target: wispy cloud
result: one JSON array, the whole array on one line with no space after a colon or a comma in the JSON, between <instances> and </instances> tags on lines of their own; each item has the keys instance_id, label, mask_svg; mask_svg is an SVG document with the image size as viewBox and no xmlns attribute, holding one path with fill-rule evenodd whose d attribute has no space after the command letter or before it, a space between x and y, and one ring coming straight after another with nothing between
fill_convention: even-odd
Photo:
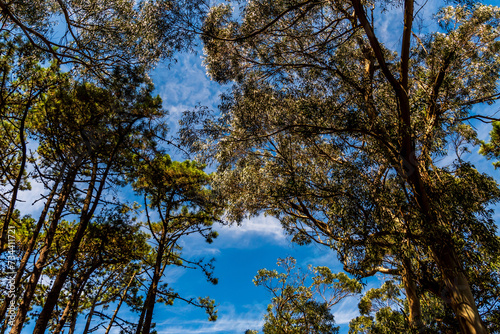
<instances>
[{"instance_id":1,"label":"wispy cloud","mask_svg":"<svg viewBox=\"0 0 500 334\"><path fill-rule=\"evenodd\" d=\"M230 304L219 306L219 317L216 322L212 322L200 320L181 320L177 318L169 319L163 322L158 323L157 327L162 329L157 331L160 334L176 334L180 333L187 334L210 333L239 333L239 334L243 333L248 329L253 329L257 330L263 327L263 310L265 310L265 305L255 305L247 307L248 311L244 312L237 312L234 306Z\"/></svg>"},{"instance_id":2,"label":"wispy cloud","mask_svg":"<svg viewBox=\"0 0 500 334\"><path fill-rule=\"evenodd\" d=\"M342 302L337 305L331 310L334 315L335 323L338 325L348 324L351 320L360 315L358 307L359 298L355 297L349 297L342 300Z\"/></svg>"},{"instance_id":3,"label":"wispy cloud","mask_svg":"<svg viewBox=\"0 0 500 334\"><path fill-rule=\"evenodd\" d=\"M158 93L162 99L164 108L169 111L168 123L173 135L178 129L178 122L185 110L192 109L198 104L212 108L216 107L219 102L219 96L225 88L209 79L206 74L206 70L201 63L200 55L190 54L185 53L178 56L178 61L169 67L165 66L160 66L153 71L152 76L155 82L157 89L156 93Z\"/></svg>"}]
</instances>

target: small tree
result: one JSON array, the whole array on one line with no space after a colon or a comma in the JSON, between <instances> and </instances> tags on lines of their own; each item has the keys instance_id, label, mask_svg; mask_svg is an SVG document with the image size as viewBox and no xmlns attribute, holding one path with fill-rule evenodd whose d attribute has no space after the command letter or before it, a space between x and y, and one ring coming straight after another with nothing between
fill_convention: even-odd
<instances>
[{"instance_id":1,"label":"small tree","mask_svg":"<svg viewBox=\"0 0 500 334\"><path fill-rule=\"evenodd\" d=\"M285 259L279 259L277 263L285 271L280 273L276 270L260 269L254 280L255 285L265 287L272 295L272 302L268 307L263 330L265 334L297 333L295 334L310 333L338 333L338 327L334 327L334 317L331 311L331 307L347 297L352 296L361 292L362 286L357 280L351 279L344 273L333 274L329 268L320 266L316 267L309 266L306 272L296 268L296 260L290 256Z\"/></svg>"},{"instance_id":2,"label":"small tree","mask_svg":"<svg viewBox=\"0 0 500 334\"><path fill-rule=\"evenodd\" d=\"M170 305L177 299L183 300L193 305L204 308L208 314L211 321L215 321L217 317L214 302L208 298L186 299L168 287L168 284L159 285L164 272L169 265L174 265L189 268L201 268L211 283L216 284L218 280L212 276L212 264L201 261L191 261L182 258L179 243L180 239L188 235L196 233L202 235L207 242L211 242L218 234L211 228L213 222L218 221L222 211L211 199L211 192L208 188L210 177L203 170L205 166L193 161L186 161L182 162L172 161L168 155L157 154L151 158L136 156L135 166L129 174L135 191L144 196L146 214L147 220L146 224L152 237L152 242L156 245L153 252L145 260L147 273L151 279L146 287L146 296L136 330L136 334L149 334L152 327L153 313L157 301L162 301ZM150 209L160 218L157 222L152 221Z\"/></svg>"}]
</instances>

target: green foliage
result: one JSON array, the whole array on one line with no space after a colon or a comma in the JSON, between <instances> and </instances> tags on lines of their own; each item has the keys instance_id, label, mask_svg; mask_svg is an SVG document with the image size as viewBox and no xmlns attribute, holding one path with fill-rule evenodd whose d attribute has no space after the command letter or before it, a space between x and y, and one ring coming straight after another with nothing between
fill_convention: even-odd
<instances>
[{"instance_id":1,"label":"green foliage","mask_svg":"<svg viewBox=\"0 0 500 334\"><path fill-rule=\"evenodd\" d=\"M401 287L397 286L394 281L387 281L379 288L373 288L367 291L358 304L359 310L361 315L351 321L350 325L349 333L396 333L411 332L406 318L403 312L403 300L401 297Z\"/></svg>"},{"instance_id":2,"label":"green foliage","mask_svg":"<svg viewBox=\"0 0 500 334\"><path fill-rule=\"evenodd\" d=\"M148 332L151 324L152 314L156 301L172 305L176 299L182 300L190 304L204 309L208 315L209 322L218 319L214 301L207 297L195 299L185 299L166 284L159 285L164 272L169 265L173 265L193 269L198 268L202 270L209 282L216 285L218 281L213 275L213 259L207 262L203 259L195 260L189 260L182 257L182 248L178 243L185 237L195 233L200 235L210 244L217 235L212 229L213 223L219 220L223 210L214 202L208 185L211 177L203 171L206 166L194 161L172 161L169 155L156 152L149 156L144 154L133 156L132 164L128 170L127 177L133 188L137 193L144 196L144 202L147 220L146 224L156 245L154 251L143 260L152 265L144 267L151 278L151 282L147 287L146 298L142 307L141 316L137 329L137 333ZM150 210L159 218L157 222L152 221Z\"/></svg>"},{"instance_id":3,"label":"green foliage","mask_svg":"<svg viewBox=\"0 0 500 334\"><path fill-rule=\"evenodd\" d=\"M490 142L487 143L481 140L481 147L479 153L487 157L487 159L498 159L500 156L500 121L491 122L493 127L490 133ZM496 161L492 164L497 168L500 166L500 162Z\"/></svg>"},{"instance_id":4,"label":"green foliage","mask_svg":"<svg viewBox=\"0 0 500 334\"><path fill-rule=\"evenodd\" d=\"M146 0L137 2L133 1L113 0L104 2L94 1L90 3L85 1L51 0L49 1L18 1L14 3L4 2L1 7L4 20L0 33L8 31L14 36L29 42L37 49L63 63L77 65L84 75L97 75L102 78L108 75L112 68L127 65L142 65L150 68L161 59L172 59L174 52L191 47L195 34L185 26L200 19L201 1L166 1Z\"/></svg>"},{"instance_id":5,"label":"green foliage","mask_svg":"<svg viewBox=\"0 0 500 334\"><path fill-rule=\"evenodd\" d=\"M329 309L344 298L360 293L362 286L358 281L351 279L344 273L333 274L328 267L309 267L306 272L295 268L296 260L289 257L285 259L279 259L277 264L285 270L281 273L276 270L260 269L253 282L258 286L264 286L272 295L272 302L268 307L263 329L263 333L337 333L339 328L334 326L334 318Z\"/></svg>"}]
</instances>

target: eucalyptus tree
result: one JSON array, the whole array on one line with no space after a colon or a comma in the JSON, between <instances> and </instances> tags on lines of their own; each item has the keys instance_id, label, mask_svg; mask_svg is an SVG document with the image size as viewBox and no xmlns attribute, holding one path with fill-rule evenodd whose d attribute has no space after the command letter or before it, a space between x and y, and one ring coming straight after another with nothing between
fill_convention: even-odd
<instances>
[{"instance_id":1,"label":"eucalyptus tree","mask_svg":"<svg viewBox=\"0 0 500 334\"><path fill-rule=\"evenodd\" d=\"M144 196L144 208L146 212L147 225L155 247L149 257L145 259L148 278L145 285L146 296L142 306L138 323L135 332L139 334L149 334L152 327L153 313L156 302L161 301L171 305L177 298L192 305L203 308L209 316L209 321L215 321L217 317L214 301L206 297L196 299L183 297L168 286L168 282L162 285L160 283L166 269L173 265L188 268L201 269L212 284L217 284L217 279L213 277L211 261L207 263L202 260L189 260L183 257L179 241L189 235L200 234L207 242L211 242L218 234L212 230L212 224L220 219L221 208L214 203L208 184L211 177L203 171L205 166L193 161L186 161L182 162L172 161L168 155L158 153L151 157L143 156L136 156L135 168L130 169L130 178L135 191ZM157 222L153 221L152 213L159 218Z\"/></svg>"},{"instance_id":2,"label":"eucalyptus tree","mask_svg":"<svg viewBox=\"0 0 500 334\"><path fill-rule=\"evenodd\" d=\"M480 149L479 153L483 155L488 159L494 159L498 160L500 156L500 121L493 121L492 124L492 129L490 132L490 142L480 141L481 145L481 149ZM494 160L493 164L496 169L500 166L500 162Z\"/></svg>"},{"instance_id":3,"label":"eucalyptus tree","mask_svg":"<svg viewBox=\"0 0 500 334\"><path fill-rule=\"evenodd\" d=\"M409 306L404 294L404 287L400 281L388 280L380 287L368 290L360 300L358 305L360 316L352 319L349 325L349 333L381 333L412 332L411 324L408 317ZM470 270L476 273L470 281L473 288L473 293L476 298L480 312L491 333L499 333L498 323L500 308L498 304L499 294L498 287L500 282L498 274L493 272L498 265L498 256L496 260L487 257L483 265ZM436 295L424 290L420 295L420 302L422 310L422 322L425 327L425 333L457 333L461 330L449 305Z\"/></svg>"},{"instance_id":4,"label":"eucalyptus tree","mask_svg":"<svg viewBox=\"0 0 500 334\"><path fill-rule=\"evenodd\" d=\"M389 280L383 283L381 287L368 290L361 299L358 306L361 315L352 320L349 325L349 333L394 333L411 332L407 319L405 319L405 311L404 298L402 298L402 289L396 282ZM432 309L434 312L439 308L433 305Z\"/></svg>"},{"instance_id":5,"label":"eucalyptus tree","mask_svg":"<svg viewBox=\"0 0 500 334\"><path fill-rule=\"evenodd\" d=\"M316 267L309 266L307 270L296 269L296 262L294 258L289 257L285 259L278 259L277 265L283 268L283 273L275 270L260 269L254 280L255 285L264 287L272 294L272 302L268 307L263 328L263 332L267 334L278 333L338 333L339 328L335 326L334 316L331 312L331 307L338 303L343 299L360 293L362 288L361 282L350 278L344 273L333 274L329 268L320 266Z\"/></svg>"},{"instance_id":6,"label":"eucalyptus tree","mask_svg":"<svg viewBox=\"0 0 500 334\"><path fill-rule=\"evenodd\" d=\"M491 120L491 116L471 112L474 105L498 100L500 8L481 5L442 8L436 15L440 30L426 34L416 30L414 23L422 9L412 0L398 1L399 7L389 2L333 1L255 1L240 5L239 17L233 19L231 5L223 4L212 7L204 23L205 60L210 75L219 82L234 82L233 91L223 97L219 120L204 119L203 140L199 141L192 125L206 114L203 110L186 114L182 138L220 163L213 187L225 197L230 207L228 216L238 221L247 213L256 214L264 210L279 218L297 242L316 241L337 250L346 270L364 277L380 272L395 275L403 279L412 327L422 327L419 290L435 291L452 308L463 333L487 333L470 286L463 250L476 243L495 253L499 243L488 205L499 200L497 183L464 161L460 154L464 143L475 141L475 132L467 123L470 119ZM386 8L400 14L399 53L383 44L376 26L377 13ZM458 158L448 166L438 166L436 161L454 147ZM433 266L440 272L439 278L428 273Z\"/></svg>"}]
</instances>

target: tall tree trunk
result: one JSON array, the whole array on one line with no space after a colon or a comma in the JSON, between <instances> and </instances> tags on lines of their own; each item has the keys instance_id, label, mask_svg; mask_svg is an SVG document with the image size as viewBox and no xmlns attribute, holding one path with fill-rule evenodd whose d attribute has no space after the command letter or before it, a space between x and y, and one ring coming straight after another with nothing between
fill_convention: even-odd
<instances>
[{"instance_id":1,"label":"tall tree trunk","mask_svg":"<svg viewBox=\"0 0 500 334\"><path fill-rule=\"evenodd\" d=\"M445 232L447 228L445 223L440 222L432 213L432 209L429 197L423 184L419 166L417 166L414 173L410 179L417 195L417 199L422 210L426 218L428 233L431 237L429 243L432 256L440 271L445 288L445 292L442 297L443 301L451 306L454 312L460 327L461 333L468 334L485 334L489 333L481 318L474 299L471 288L461 263L455 249L455 243L452 238L452 236Z\"/></svg>"},{"instance_id":2,"label":"tall tree trunk","mask_svg":"<svg viewBox=\"0 0 500 334\"><path fill-rule=\"evenodd\" d=\"M22 300L19 306L17 314L12 328L9 334L20 334L24 323L32 300L35 293L37 284L39 280L44 266L45 266L56 231L58 223L61 217L62 213L72 189L77 173L77 168L73 168L68 174L64 183L51 219L51 222L46 234L45 242L41 250L37 261L35 265Z\"/></svg>"},{"instance_id":3,"label":"tall tree trunk","mask_svg":"<svg viewBox=\"0 0 500 334\"><path fill-rule=\"evenodd\" d=\"M87 314L87 319L86 324L84 330L82 334L87 334L90 328L91 323L92 319L95 309L99 294L94 298L94 299L90 310L88 316ZM71 334L70 332L69 334Z\"/></svg>"},{"instance_id":4,"label":"tall tree trunk","mask_svg":"<svg viewBox=\"0 0 500 334\"><path fill-rule=\"evenodd\" d=\"M166 232L162 230L162 236L159 243L157 255L155 263L153 278L149 287L147 295L141 314L137 328L136 334L149 334L151 325L152 319L156 298L156 294L162 270L162 264L163 256L165 248L165 242Z\"/></svg>"},{"instance_id":5,"label":"tall tree trunk","mask_svg":"<svg viewBox=\"0 0 500 334\"><path fill-rule=\"evenodd\" d=\"M471 288L461 263L455 249L455 243L450 235L445 232L448 227L431 213L433 212L430 199L426 190L423 184L420 166L417 165L414 172L409 179L414 189L417 196L417 200L425 217L428 231L430 248L432 256L440 271L446 291L442 297L443 301L451 306L454 312L458 323L459 323L461 333L468 334L485 334L489 333L481 318L474 299Z\"/></svg>"},{"instance_id":6,"label":"tall tree trunk","mask_svg":"<svg viewBox=\"0 0 500 334\"><path fill-rule=\"evenodd\" d=\"M105 334L109 334L115 319L124 300L128 291L128 290L132 283L135 278L136 272L134 272L128 284L122 294L120 298L120 300L115 310L107 328Z\"/></svg>"},{"instance_id":7,"label":"tall tree trunk","mask_svg":"<svg viewBox=\"0 0 500 334\"><path fill-rule=\"evenodd\" d=\"M88 315L87 318L86 324L84 330L82 334L87 334L90 328L90 326L95 309L97 301L98 301L102 291L107 282L107 281L113 276L109 275L108 278L103 281L94 298L92 302L92 305ZM73 332L72 330L69 334L70 334L74 333Z\"/></svg>"},{"instance_id":8,"label":"tall tree trunk","mask_svg":"<svg viewBox=\"0 0 500 334\"><path fill-rule=\"evenodd\" d=\"M442 230L446 229L435 216L433 207L425 188L421 173L421 169L415 157L416 147L412 132L412 109L410 105L409 72L412 29L412 25L414 18L414 0L404 0L404 26L402 40L401 56L399 77L394 75L385 58L385 53L375 34L375 29L372 22L368 19L365 9L365 3L360 0L351 0L356 19L362 27L383 75L391 86L398 102L399 124L398 156L392 156L393 161L399 160L401 164L392 166L400 172L412 188L421 213L425 216L425 233L430 236L443 234ZM447 293L443 300L448 303L454 311L462 333L466 334L482 334L488 332L482 321L472 294L471 289L456 252L453 239L449 235L442 237L448 240L431 240L429 245L433 258L440 270ZM434 100L429 102L436 105L437 94L442 83L442 77L433 87ZM430 157L422 156L420 158L430 160Z\"/></svg>"},{"instance_id":9,"label":"tall tree trunk","mask_svg":"<svg viewBox=\"0 0 500 334\"><path fill-rule=\"evenodd\" d=\"M56 328L52 334L59 334L64 326L66 322L71 311L76 312L77 308L78 301L80 298L81 293L91 275L98 267L100 263L94 263L84 274L81 278L72 289L71 291L69 300L65 308Z\"/></svg>"},{"instance_id":10,"label":"tall tree trunk","mask_svg":"<svg viewBox=\"0 0 500 334\"><path fill-rule=\"evenodd\" d=\"M80 300L81 299L77 298L73 306L73 311L71 315L70 324L69 331L68 329L68 334L73 334L75 330L77 318L78 316L78 309Z\"/></svg>"},{"instance_id":11,"label":"tall tree trunk","mask_svg":"<svg viewBox=\"0 0 500 334\"><path fill-rule=\"evenodd\" d=\"M63 327L69 315L75 300L74 295L76 293L75 289L72 289L71 296L66 304L65 308L55 329L52 333L53 334L60 334Z\"/></svg>"},{"instance_id":12,"label":"tall tree trunk","mask_svg":"<svg viewBox=\"0 0 500 334\"><path fill-rule=\"evenodd\" d=\"M9 320L7 319L9 318L4 318L2 321L2 325L0 329L0 334L4 334L7 328Z\"/></svg>"}]
</instances>

